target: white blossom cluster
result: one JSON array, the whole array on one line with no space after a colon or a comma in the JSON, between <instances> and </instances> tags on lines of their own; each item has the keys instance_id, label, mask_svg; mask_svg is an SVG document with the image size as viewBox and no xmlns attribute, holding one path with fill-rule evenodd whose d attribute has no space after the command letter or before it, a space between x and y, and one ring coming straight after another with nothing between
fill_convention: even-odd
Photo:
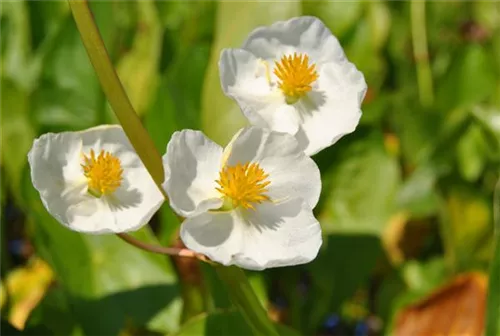
<instances>
[{"instance_id":1,"label":"white blossom cluster","mask_svg":"<svg viewBox=\"0 0 500 336\"><path fill-rule=\"evenodd\" d=\"M339 42L319 19L312 17L298 17L254 30L239 49L223 49L219 63L221 87L225 94L235 100L251 125L238 131L224 148L216 144L199 131L184 130L173 133L163 157L165 176L162 186L172 209L184 219L180 229L180 237L188 248L224 265L234 265L253 270L307 263L315 258L322 243L321 228L312 212L319 200L321 188L320 170L310 156L332 145L344 135L354 131L361 116L360 108L367 86L363 75L347 59ZM164 197L142 163L120 126L105 125L78 132L47 133L36 139L28 155L32 180L47 211L62 224L73 230L92 234L115 233L136 230L146 224L164 202Z\"/></svg>"}]
</instances>

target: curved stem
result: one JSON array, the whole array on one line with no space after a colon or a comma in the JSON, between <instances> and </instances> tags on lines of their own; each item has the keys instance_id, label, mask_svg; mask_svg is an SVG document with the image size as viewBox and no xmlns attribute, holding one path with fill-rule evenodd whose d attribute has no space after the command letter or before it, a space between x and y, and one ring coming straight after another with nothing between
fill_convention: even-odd
<instances>
[{"instance_id":1,"label":"curved stem","mask_svg":"<svg viewBox=\"0 0 500 336\"><path fill-rule=\"evenodd\" d=\"M418 0L412 0L411 5L411 22L412 40L414 57L417 68L417 76L419 96L422 106L427 107L432 105L434 100L433 89L432 75L429 63L428 48L427 43L426 28L425 7L426 1Z\"/></svg>"},{"instance_id":2,"label":"curved stem","mask_svg":"<svg viewBox=\"0 0 500 336\"><path fill-rule=\"evenodd\" d=\"M183 248L167 247L156 245L152 245L139 240L128 234L124 233L117 233L116 235L121 239L130 244L141 249L154 253L175 256L196 258L202 260L206 260L206 257L198 254L191 250Z\"/></svg>"}]
</instances>

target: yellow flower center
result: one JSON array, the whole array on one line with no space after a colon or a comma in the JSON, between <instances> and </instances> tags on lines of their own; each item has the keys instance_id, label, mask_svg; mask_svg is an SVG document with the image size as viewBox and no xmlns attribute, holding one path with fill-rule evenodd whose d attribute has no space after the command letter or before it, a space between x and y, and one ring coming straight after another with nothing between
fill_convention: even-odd
<instances>
[{"instance_id":1,"label":"yellow flower center","mask_svg":"<svg viewBox=\"0 0 500 336\"><path fill-rule=\"evenodd\" d=\"M81 165L83 169L84 173L88 180L88 192L96 197L100 197L104 195L113 193L121 184L123 170L119 159L108 152L101 150L100 154L96 157L93 148L90 151L90 156L84 155L84 164Z\"/></svg>"},{"instance_id":2,"label":"yellow flower center","mask_svg":"<svg viewBox=\"0 0 500 336\"><path fill-rule=\"evenodd\" d=\"M263 194L268 191L266 188L271 182L266 180L268 176L260 166L256 163L247 163L243 165L239 163L234 166L227 166L221 169L219 178L216 182L221 187L215 189L231 200L233 209L239 206L241 206L246 209L255 209L253 204L259 204L265 201L270 201L270 198L266 195Z\"/></svg>"},{"instance_id":3,"label":"yellow flower center","mask_svg":"<svg viewBox=\"0 0 500 336\"><path fill-rule=\"evenodd\" d=\"M312 90L311 84L318 78L318 75L315 64L309 65L309 59L307 55L294 53L293 55L283 56L279 62L275 62L274 74L278 77L280 81L278 85L287 98L287 103L294 103L308 92Z\"/></svg>"}]
</instances>

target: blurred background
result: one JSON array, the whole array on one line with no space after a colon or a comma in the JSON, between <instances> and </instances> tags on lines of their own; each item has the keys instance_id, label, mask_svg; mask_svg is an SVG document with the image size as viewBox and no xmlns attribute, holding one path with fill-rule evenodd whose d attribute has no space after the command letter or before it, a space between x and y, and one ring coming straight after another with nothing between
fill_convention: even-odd
<instances>
[{"instance_id":1,"label":"blurred background","mask_svg":"<svg viewBox=\"0 0 500 336\"><path fill-rule=\"evenodd\" d=\"M123 85L162 155L172 132L185 128L200 129L223 146L244 121L236 105L221 93L217 64L221 47L238 47L253 28L300 15L317 15L341 41L348 57L364 74L369 87L363 106L363 116L357 130L314 158L322 170L323 188L321 202L315 210L324 231L324 245L317 259L308 265L248 273L251 282L272 319L305 335L459 334L482 335L488 270L493 250L493 193L500 171L500 2L308 2L246 2L164 1L90 2L94 16ZM246 335L251 331L231 305L223 285L209 265L145 253L112 236L81 235L63 228L47 213L30 181L26 155L34 139L44 133L85 129L99 124L116 123L82 44L66 1L2 1L0 16L1 40L1 298L2 332L11 335L24 328L24 335ZM179 223L166 204L147 227L133 235L150 243L176 246Z\"/></svg>"}]
</instances>

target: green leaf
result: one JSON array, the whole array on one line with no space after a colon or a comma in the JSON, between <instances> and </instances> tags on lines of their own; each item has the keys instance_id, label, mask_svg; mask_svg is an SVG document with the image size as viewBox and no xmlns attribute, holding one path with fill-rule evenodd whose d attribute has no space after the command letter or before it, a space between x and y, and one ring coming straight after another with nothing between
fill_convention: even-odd
<instances>
[{"instance_id":1,"label":"green leaf","mask_svg":"<svg viewBox=\"0 0 500 336\"><path fill-rule=\"evenodd\" d=\"M394 212L394 202L396 193L399 188L401 179L397 160L385 151L382 135L376 131L367 136L361 137L351 142L340 149L340 155L334 159L335 163L334 167L323 175L325 181L323 195L323 208L319 218L325 233L334 233L369 234L380 235L385 228L389 218Z\"/></svg>"},{"instance_id":2,"label":"green leaf","mask_svg":"<svg viewBox=\"0 0 500 336\"><path fill-rule=\"evenodd\" d=\"M169 333L177 328L181 310L181 305L176 277L171 264L165 257L140 250L124 242L114 235L84 235L68 230L52 218L43 207L36 191L27 184L26 189L31 225L36 247L42 257L49 262L68 295L77 320L86 334L118 334L124 325L141 326L145 325L152 330ZM148 243L159 244L147 227L133 234L137 238ZM28 176L25 183L30 183Z\"/></svg>"},{"instance_id":3,"label":"green leaf","mask_svg":"<svg viewBox=\"0 0 500 336\"><path fill-rule=\"evenodd\" d=\"M2 92L1 108L2 112L2 124L1 141L2 145L1 158L1 164L5 171L4 181L8 185L15 196L19 199L20 193L20 186L23 169L27 162L27 154L32 144L32 140L34 136L34 131L29 119L30 101L26 93L18 88L12 82L5 80L1 80Z\"/></svg>"},{"instance_id":4,"label":"green leaf","mask_svg":"<svg viewBox=\"0 0 500 336\"><path fill-rule=\"evenodd\" d=\"M252 335L252 331L243 318L238 312L215 312L208 314L203 314L194 318L189 321L176 333L171 336L181 336L196 335L203 336L217 336L248 335ZM283 325L275 324L280 336L295 336L299 335L297 332Z\"/></svg>"},{"instance_id":5,"label":"green leaf","mask_svg":"<svg viewBox=\"0 0 500 336\"><path fill-rule=\"evenodd\" d=\"M379 238L372 235L330 235L326 237L323 248L315 261L308 265L312 280L312 291L308 305L304 307L303 314L310 314L310 320L308 324L310 329L308 333L311 334L328 313L334 311L339 311L342 303L353 295L358 288L368 279L378 259L383 253Z\"/></svg>"},{"instance_id":6,"label":"green leaf","mask_svg":"<svg viewBox=\"0 0 500 336\"><path fill-rule=\"evenodd\" d=\"M235 102L224 95L220 86L220 81L218 69L218 64L220 53L223 48L239 48L250 32L261 25L269 25L279 20L285 20L300 14L300 3L296 2L228 2L224 1L218 3L217 14L216 34L204 85L202 100L202 121L203 129L209 138L222 145L226 144L238 129L246 125L246 120Z\"/></svg>"}]
</instances>

